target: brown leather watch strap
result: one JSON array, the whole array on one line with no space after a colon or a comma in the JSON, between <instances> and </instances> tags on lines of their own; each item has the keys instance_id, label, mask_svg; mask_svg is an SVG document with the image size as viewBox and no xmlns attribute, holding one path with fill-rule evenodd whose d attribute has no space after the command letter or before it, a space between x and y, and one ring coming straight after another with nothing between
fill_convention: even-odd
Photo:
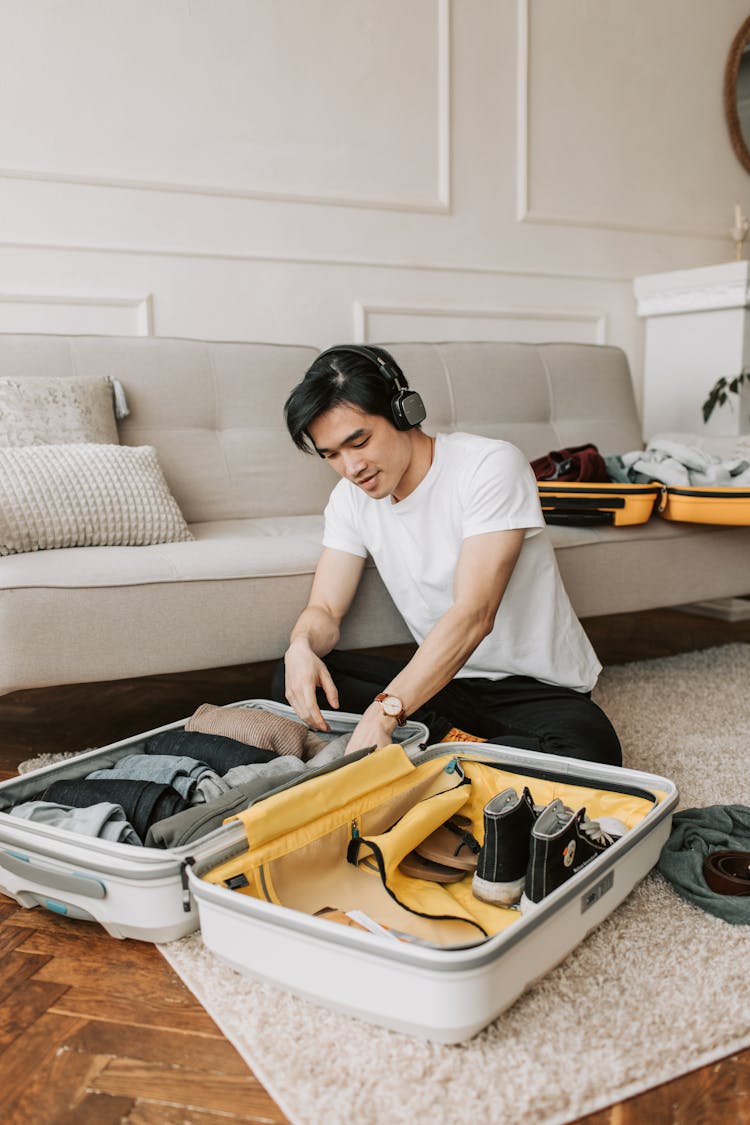
<instances>
[{"instance_id":1,"label":"brown leather watch strap","mask_svg":"<svg viewBox=\"0 0 750 1125\"><path fill-rule=\"evenodd\" d=\"M394 718L397 726L402 726L406 724L407 720L407 714L400 699L386 692L381 692L374 697L375 701L379 702L385 714L389 717ZM389 699L397 703L400 709L396 714L385 710L384 701Z\"/></svg>"},{"instance_id":2,"label":"brown leather watch strap","mask_svg":"<svg viewBox=\"0 0 750 1125\"><path fill-rule=\"evenodd\" d=\"M703 874L709 888L717 894L737 896L742 895L750 895L750 852L744 851L724 850L709 854L703 861Z\"/></svg>"}]
</instances>

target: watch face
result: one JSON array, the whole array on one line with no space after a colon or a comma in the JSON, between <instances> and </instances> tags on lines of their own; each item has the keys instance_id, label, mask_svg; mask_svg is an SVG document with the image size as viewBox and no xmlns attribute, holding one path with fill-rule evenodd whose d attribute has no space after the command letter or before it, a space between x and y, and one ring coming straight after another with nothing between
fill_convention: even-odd
<instances>
[{"instance_id":1,"label":"watch face","mask_svg":"<svg viewBox=\"0 0 750 1125\"><path fill-rule=\"evenodd\" d=\"M402 703L396 696L387 696L382 702L383 711L390 717L398 717L402 709Z\"/></svg>"}]
</instances>

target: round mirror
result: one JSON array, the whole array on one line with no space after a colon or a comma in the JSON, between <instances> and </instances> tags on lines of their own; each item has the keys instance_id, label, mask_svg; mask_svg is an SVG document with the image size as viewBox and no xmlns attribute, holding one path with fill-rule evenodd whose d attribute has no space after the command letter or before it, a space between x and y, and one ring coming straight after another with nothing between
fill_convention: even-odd
<instances>
[{"instance_id":1,"label":"round mirror","mask_svg":"<svg viewBox=\"0 0 750 1125\"><path fill-rule=\"evenodd\" d=\"M742 25L734 38L728 57L724 82L724 105L731 141L736 155L745 169L750 173L750 16Z\"/></svg>"}]
</instances>

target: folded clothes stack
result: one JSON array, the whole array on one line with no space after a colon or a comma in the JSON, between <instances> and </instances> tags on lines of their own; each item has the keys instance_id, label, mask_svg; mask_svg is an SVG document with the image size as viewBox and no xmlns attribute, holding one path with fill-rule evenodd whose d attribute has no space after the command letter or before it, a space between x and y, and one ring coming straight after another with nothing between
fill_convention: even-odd
<instances>
[{"instance_id":1,"label":"folded clothes stack","mask_svg":"<svg viewBox=\"0 0 750 1125\"><path fill-rule=\"evenodd\" d=\"M123 756L111 768L94 770L85 777L52 782L37 799L13 807L11 815L83 834L135 845L172 847L206 834L251 801L307 770L317 769L344 755L349 734L326 741L297 721L259 709L202 704L182 729L165 730L147 741L141 753Z\"/></svg>"}]
</instances>

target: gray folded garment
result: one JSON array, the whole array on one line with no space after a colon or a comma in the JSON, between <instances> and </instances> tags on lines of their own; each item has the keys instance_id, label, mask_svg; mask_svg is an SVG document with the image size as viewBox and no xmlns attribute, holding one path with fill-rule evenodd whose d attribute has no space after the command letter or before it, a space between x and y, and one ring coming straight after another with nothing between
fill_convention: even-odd
<instances>
[{"instance_id":1,"label":"gray folded garment","mask_svg":"<svg viewBox=\"0 0 750 1125\"><path fill-rule=\"evenodd\" d=\"M308 760L305 764L308 769L317 769L345 755L346 748L351 738L351 733L347 733L338 736L329 741Z\"/></svg>"},{"instance_id":2,"label":"gray folded garment","mask_svg":"<svg viewBox=\"0 0 750 1125\"><path fill-rule=\"evenodd\" d=\"M278 758L266 763L255 763L233 767L223 775L223 780L232 786L252 781L255 778L278 778L278 784L294 775L313 771L319 769L344 756L351 734L345 734L337 737L326 743L308 762L288 756Z\"/></svg>"},{"instance_id":3,"label":"gray folded garment","mask_svg":"<svg viewBox=\"0 0 750 1125\"><path fill-rule=\"evenodd\" d=\"M190 843L201 838L222 825L226 819L236 815L245 809L255 800L279 787L287 779L275 777L261 777L238 786L207 804L197 805L151 825L145 839L146 847L171 848Z\"/></svg>"},{"instance_id":4,"label":"gray folded garment","mask_svg":"<svg viewBox=\"0 0 750 1125\"><path fill-rule=\"evenodd\" d=\"M297 758L288 756L277 758L266 763L256 763L236 766L227 771L222 780L232 788L257 779L275 779L277 785L297 774L306 773L306 763Z\"/></svg>"},{"instance_id":5,"label":"gray folded garment","mask_svg":"<svg viewBox=\"0 0 750 1125\"><path fill-rule=\"evenodd\" d=\"M190 802L193 805L205 804L215 799L225 793L231 788L230 784L210 770L206 774L202 775L198 780Z\"/></svg>"},{"instance_id":6,"label":"gray folded garment","mask_svg":"<svg viewBox=\"0 0 750 1125\"><path fill-rule=\"evenodd\" d=\"M73 807L56 803L36 800L20 804L10 809L10 815L31 821L55 826L68 831L121 843L142 846L142 842L126 818L123 808L119 805L103 802L85 807Z\"/></svg>"},{"instance_id":7,"label":"gray folded garment","mask_svg":"<svg viewBox=\"0 0 750 1125\"><path fill-rule=\"evenodd\" d=\"M658 863L659 869L683 898L706 911L733 924L750 925L750 895L733 896L716 893L707 885L703 872L703 861L709 853L725 850L750 851L750 806L736 805L716 805L682 810L673 817L671 834L663 848Z\"/></svg>"}]
</instances>

